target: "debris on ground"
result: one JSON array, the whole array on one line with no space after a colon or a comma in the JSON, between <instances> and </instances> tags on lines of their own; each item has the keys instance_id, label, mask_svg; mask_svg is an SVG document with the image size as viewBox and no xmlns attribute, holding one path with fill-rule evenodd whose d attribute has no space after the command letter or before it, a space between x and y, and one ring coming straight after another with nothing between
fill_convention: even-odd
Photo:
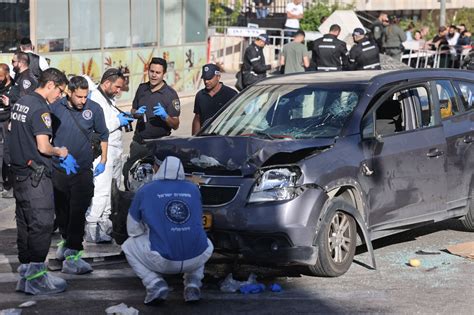
<instances>
[{"instance_id":1,"label":"debris on ground","mask_svg":"<svg viewBox=\"0 0 474 315\"><path fill-rule=\"evenodd\" d=\"M279 284L275 283L273 284L271 284L270 287L270 291L275 292L280 292L282 291L282 287Z\"/></svg>"},{"instance_id":2,"label":"debris on ground","mask_svg":"<svg viewBox=\"0 0 474 315\"><path fill-rule=\"evenodd\" d=\"M447 249L451 254L474 260L474 242L465 242L467 243L455 244L457 245L448 246Z\"/></svg>"},{"instance_id":3,"label":"debris on ground","mask_svg":"<svg viewBox=\"0 0 474 315\"><path fill-rule=\"evenodd\" d=\"M106 314L125 315L138 315L139 313L140 312L136 309L132 307L128 307L125 303L123 303L109 307L105 310Z\"/></svg>"},{"instance_id":4,"label":"debris on ground","mask_svg":"<svg viewBox=\"0 0 474 315\"><path fill-rule=\"evenodd\" d=\"M22 311L21 309L9 308L11 309L8 309L0 310L0 315L21 315Z\"/></svg>"},{"instance_id":5,"label":"debris on ground","mask_svg":"<svg viewBox=\"0 0 474 315\"><path fill-rule=\"evenodd\" d=\"M421 265L421 261L418 259L410 259L408 264L410 265L408 266L415 267L419 267Z\"/></svg>"},{"instance_id":6,"label":"debris on ground","mask_svg":"<svg viewBox=\"0 0 474 315\"><path fill-rule=\"evenodd\" d=\"M253 273L251 273L246 281L240 281L233 279L232 273L227 275L227 276L221 284L219 289L223 292L232 293L238 292L245 294L254 294L263 292L267 289L265 285L257 282L257 276ZM272 292L281 292L282 290L281 286L276 283L269 285L268 289Z\"/></svg>"},{"instance_id":7,"label":"debris on ground","mask_svg":"<svg viewBox=\"0 0 474 315\"><path fill-rule=\"evenodd\" d=\"M253 273L250 274L247 281L240 281L233 279L233 276L230 272L221 284L219 289L223 292L230 293L234 293L238 291L241 287L245 285L256 284L257 282L256 280L257 276Z\"/></svg>"},{"instance_id":8,"label":"debris on ground","mask_svg":"<svg viewBox=\"0 0 474 315\"><path fill-rule=\"evenodd\" d=\"M29 301L25 302L19 305L20 308L27 308L35 305L38 303L35 301Z\"/></svg>"},{"instance_id":9,"label":"debris on ground","mask_svg":"<svg viewBox=\"0 0 474 315\"><path fill-rule=\"evenodd\" d=\"M246 284L241 286L239 290L240 290L241 293L246 294L253 294L260 293L265 291L265 285L260 283L257 283L253 284Z\"/></svg>"},{"instance_id":10,"label":"debris on ground","mask_svg":"<svg viewBox=\"0 0 474 315\"><path fill-rule=\"evenodd\" d=\"M415 254L420 255L438 255L442 254L438 251L429 251L419 250L415 252Z\"/></svg>"}]
</instances>

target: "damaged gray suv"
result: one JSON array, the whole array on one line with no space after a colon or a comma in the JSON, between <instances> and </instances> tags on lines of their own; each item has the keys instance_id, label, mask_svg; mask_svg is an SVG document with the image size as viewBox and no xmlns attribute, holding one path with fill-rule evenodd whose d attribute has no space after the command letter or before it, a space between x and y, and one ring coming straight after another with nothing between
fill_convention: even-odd
<instances>
[{"instance_id":1,"label":"damaged gray suv","mask_svg":"<svg viewBox=\"0 0 474 315\"><path fill-rule=\"evenodd\" d=\"M170 155L180 157L188 178L200 186L205 213L204 224L218 252L236 254L250 262L281 265L306 265L311 275L336 276L344 274L351 265L358 240L366 244L372 259L370 265L376 268L371 242L375 239L433 222L460 217L466 229L474 231L474 150L472 142L474 137L474 72L444 70L364 71L302 74L270 78L247 88L208 122L195 138L166 137L155 142L154 155L159 161ZM114 191L115 206L128 206L121 198L130 198L134 194Z\"/></svg>"}]
</instances>

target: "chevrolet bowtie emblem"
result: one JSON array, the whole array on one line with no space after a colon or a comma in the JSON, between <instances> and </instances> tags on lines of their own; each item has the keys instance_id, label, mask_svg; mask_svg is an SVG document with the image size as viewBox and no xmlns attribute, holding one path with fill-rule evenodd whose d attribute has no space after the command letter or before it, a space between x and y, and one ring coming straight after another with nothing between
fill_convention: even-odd
<instances>
[{"instance_id":1,"label":"chevrolet bowtie emblem","mask_svg":"<svg viewBox=\"0 0 474 315\"><path fill-rule=\"evenodd\" d=\"M194 173L190 175L186 175L186 179L190 181L199 186L202 185L208 184L210 182L211 178L205 178L204 179L203 174L198 174Z\"/></svg>"}]
</instances>

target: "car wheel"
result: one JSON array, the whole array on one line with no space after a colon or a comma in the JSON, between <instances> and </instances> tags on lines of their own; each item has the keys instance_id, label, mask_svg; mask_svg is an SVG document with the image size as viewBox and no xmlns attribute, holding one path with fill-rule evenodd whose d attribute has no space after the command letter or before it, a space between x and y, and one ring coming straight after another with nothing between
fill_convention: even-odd
<instances>
[{"instance_id":1,"label":"car wheel","mask_svg":"<svg viewBox=\"0 0 474 315\"><path fill-rule=\"evenodd\" d=\"M471 198L469 202L467 214L461 219L461 221L465 229L470 232L474 232L474 202L472 194L471 193Z\"/></svg>"},{"instance_id":2,"label":"car wheel","mask_svg":"<svg viewBox=\"0 0 474 315\"><path fill-rule=\"evenodd\" d=\"M326 221L324 222L317 238L318 256L317 263L313 266L309 266L309 270L312 275L328 277L336 277L345 273L349 268L352 263L356 248L357 234L356 224L354 218L345 212L340 211L336 211L332 216L328 217Z\"/></svg>"}]
</instances>

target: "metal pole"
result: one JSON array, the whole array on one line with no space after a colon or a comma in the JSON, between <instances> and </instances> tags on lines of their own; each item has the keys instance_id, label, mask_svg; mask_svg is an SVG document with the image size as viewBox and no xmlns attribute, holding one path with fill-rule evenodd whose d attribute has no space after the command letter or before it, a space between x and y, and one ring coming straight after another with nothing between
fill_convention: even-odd
<instances>
[{"instance_id":1,"label":"metal pole","mask_svg":"<svg viewBox=\"0 0 474 315\"><path fill-rule=\"evenodd\" d=\"M440 18L439 22L440 22L439 26L445 26L446 24L446 0L439 0L440 2Z\"/></svg>"}]
</instances>

